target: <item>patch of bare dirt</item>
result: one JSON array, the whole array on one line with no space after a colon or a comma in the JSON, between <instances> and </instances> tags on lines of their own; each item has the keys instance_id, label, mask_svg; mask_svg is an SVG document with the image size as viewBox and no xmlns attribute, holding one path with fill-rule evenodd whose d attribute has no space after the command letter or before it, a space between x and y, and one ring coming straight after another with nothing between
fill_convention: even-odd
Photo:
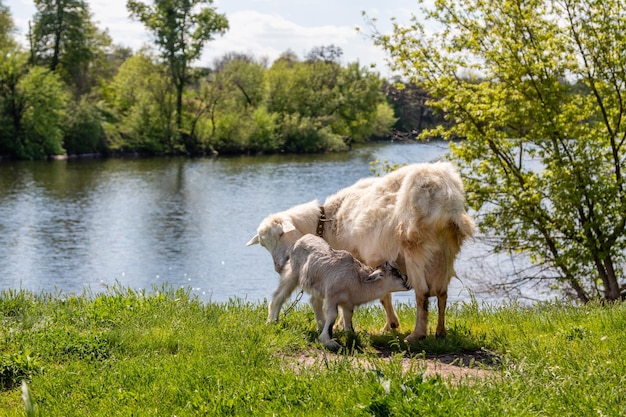
<instances>
[{"instance_id":1,"label":"patch of bare dirt","mask_svg":"<svg viewBox=\"0 0 626 417\"><path fill-rule=\"evenodd\" d=\"M428 378L440 377L444 380L453 384L476 381L478 379L486 379L494 376L497 358L485 351L467 353L434 355L413 355L405 354L401 360L403 372L421 372ZM356 366L360 366L366 369L374 369L376 360L391 360L394 352L382 349L371 355L365 356L353 356L314 349L309 349L298 354L285 357L286 365L295 370L327 366L331 362L348 359Z\"/></svg>"}]
</instances>

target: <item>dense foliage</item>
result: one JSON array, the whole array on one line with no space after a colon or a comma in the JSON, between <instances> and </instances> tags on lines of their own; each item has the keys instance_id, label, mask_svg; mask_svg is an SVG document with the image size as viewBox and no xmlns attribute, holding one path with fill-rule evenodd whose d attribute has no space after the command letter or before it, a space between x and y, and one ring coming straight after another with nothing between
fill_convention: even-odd
<instances>
[{"instance_id":1,"label":"dense foliage","mask_svg":"<svg viewBox=\"0 0 626 417\"><path fill-rule=\"evenodd\" d=\"M582 301L598 298L616 300L624 297L626 250L626 123L626 37L626 3L621 1L579 0L461 0L440 0L422 10L432 21L431 27L440 30L428 32L415 18L411 27L396 26L393 35L376 35L376 41L390 52L396 68L420 83L433 98L432 105L442 110L453 123L438 128L435 134L466 139L453 148L453 155L464 169L470 204L484 215L480 223L482 231L501 238L497 249L530 254L532 260L542 268L539 274L521 275L520 279L548 280Z\"/></svg>"},{"instance_id":2,"label":"dense foliage","mask_svg":"<svg viewBox=\"0 0 626 417\"><path fill-rule=\"evenodd\" d=\"M140 20L153 35L162 57L167 66L170 79L176 93L176 123L177 131L181 134L183 106L183 93L186 86L192 81L193 77L190 73L190 63L199 59L205 43L213 39L215 34L223 34L228 28L228 22L225 16L217 13L215 9L210 6L213 0L155 0L152 6L137 0L128 0L127 6L132 16Z\"/></svg>"},{"instance_id":3,"label":"dense foliage","mask_svg":"<svg viewBox=\"0 0 626 417\"><path fill-rule=\"evenodd\" d=\"M49 71L42 67L27 65L28 58L25 53L13 50L0 55L0 154L8 154L27 159L33 159L42 158L48 155L55 155L63 152L63 120L68 100L62 84L57 74Z\"/></svg>"},{"instance_id":4,"label":"dense foliage","mask_svg":"<svg viewBox=\"0 0 626 417\"><path fill-rule=\"evenodd\" d=\"M102 57L105 48L109 46L111 41L107 34L100 32L91 20L91 14L85 1L81 0L34 0L37 11L34 17L34 24L29 35L31 64L44 67L56 73L76 96L81 96L89 92L96 82L96 75L90 71L90 67Z\"/></svg>"},{"instance_id":5,"label":"dense foliage","mask_svg":"<svg viewBox=\"0 0 626 417\"><path fill-rule=\"evenodd\" d=\"M348 149L355 142L390 136L395 125L402 129L414 130L411 110L399 89L388 98L389 85L377 73L356 63L341 64L342 49L332 45L313 48L303 59L288 51L270 65L267 60L235 53L216 58L210 68L195 67L205 44L228 29L227 17L217 12L210 0L181 2L176 0L128 1L127 7L131 17L140 21L153 36L153 45L137 52L114 45L109 36L94 23L87 2L83 0L35 0L36 6L26 48L17 41L10 10L0 1L0 157L39 159L54 155L135 153L158 154L190 154L280 152L319 152Z\"/></svg>"}]
</instances>

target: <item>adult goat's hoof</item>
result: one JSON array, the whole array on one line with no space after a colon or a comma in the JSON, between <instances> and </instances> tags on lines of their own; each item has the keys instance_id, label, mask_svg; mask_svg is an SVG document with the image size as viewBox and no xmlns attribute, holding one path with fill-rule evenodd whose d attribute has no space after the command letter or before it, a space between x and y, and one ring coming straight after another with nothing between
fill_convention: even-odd
<instances>
[{"instance_id":1,"label":"adult goat's hoof","mask_svg":"<svg viewBox=\"0 0 626 417\"><path fill-rule=\"evenodd\" d=\"M386 333L398 331L400 328L400 324L397 322L392 322L390 323L386 323L382 330L383 333Z\"/></svg>"},{"instance_id":2,"label":"adult goat's hoof","mask_svg":"<svg viewBox=\"0 0 626 417\"><path fill-rule=\"evenodd\" d=\"M417 343L417 342L425 339L426 337L426 335L419 335L411 334L404 339L405 343L409 344L409 345Z\"/></svg>"}]
</instances>

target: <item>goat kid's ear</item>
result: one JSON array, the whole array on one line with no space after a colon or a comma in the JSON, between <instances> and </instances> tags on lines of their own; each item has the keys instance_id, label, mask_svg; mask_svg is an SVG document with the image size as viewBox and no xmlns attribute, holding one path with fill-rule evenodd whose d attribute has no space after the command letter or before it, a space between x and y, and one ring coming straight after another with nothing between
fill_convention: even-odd
<instances>
[{"instance_id":1,"label":"goat kid's ear","mask_svg":"<svg viewBox=\"0 0 626 417\"><path fill-rule=\"evenodd\" d=\"M251 240L246 243L246 246L250 246L252 245L259 244L259 237L257 233Z\"/></svg>"},{"instance_id":2,"label":"goat kid's ear","mask_svg":"<svg viewBox=\"0 0 626 417\"><path fill-rule=\"evenodd\" d=\"M384 277L384 273L383 272L379 270L376 270L370 274L367 278L365 278L364 282L373 282L383 278Z\"/></svg>"},{"instance_id":3,"label":"goat kid's ear","mask_svg":"<svg viewBox=\"0 0 626 417\"><path fill-rule=\"evenodd\" d=\"M385 266L389 267L390 269L394 269L399 270L399 268L396 262L392 261L389 261L385 263Z\"/></svg>"}]
</instances>

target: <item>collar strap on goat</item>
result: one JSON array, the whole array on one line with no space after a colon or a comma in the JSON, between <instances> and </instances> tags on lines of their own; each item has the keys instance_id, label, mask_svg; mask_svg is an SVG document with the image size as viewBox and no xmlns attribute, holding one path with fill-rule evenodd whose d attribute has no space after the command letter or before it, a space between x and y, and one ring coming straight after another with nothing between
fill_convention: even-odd
<instances>
[{"instance_id":1,"label":"collar strap on goat","mask_svg":"<svg viewBox=\"0 0 626 417\"><path fill-rule=\"evenodd\" d=\"M321 213L318 221L316 233L318 237L323 237L324 231L324 222L328 221L328 219L326 219L324 206L320 204L319 208Z\"/></svg>"}]
</instances>

